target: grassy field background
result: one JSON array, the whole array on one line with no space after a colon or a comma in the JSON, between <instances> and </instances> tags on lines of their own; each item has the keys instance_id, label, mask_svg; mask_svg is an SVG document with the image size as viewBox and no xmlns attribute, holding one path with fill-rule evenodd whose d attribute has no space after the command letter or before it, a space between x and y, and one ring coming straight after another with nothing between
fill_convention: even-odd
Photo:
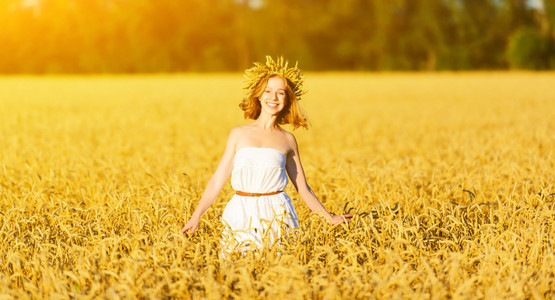
<instances>
[{"instance_id":1,"label":"grassy field background","mask_svg":"<svg viewBox=\"0 0 555 300\"><path fill-rule=\"evenodd\" d=\"M218 257L222 210L233 192L228 182L217 201L207 212L196 235L180 238L178 232L193 211L222 154L230 128L246 122L239 108L241 76L236 74L128 76L0 77L0 298L190 298L398 298L431 299L555 298L555 73L485 73L389 74L325 73L305 75L308 93L301 102L312 124L310 130L295 130L308 182L328 210L337 213L349 210L360 213L351 224L330 227L309 211L290 184L287 189L299 214L300 230L283 242L282 248L223 260Z\"/></svg>"}]
</instances>

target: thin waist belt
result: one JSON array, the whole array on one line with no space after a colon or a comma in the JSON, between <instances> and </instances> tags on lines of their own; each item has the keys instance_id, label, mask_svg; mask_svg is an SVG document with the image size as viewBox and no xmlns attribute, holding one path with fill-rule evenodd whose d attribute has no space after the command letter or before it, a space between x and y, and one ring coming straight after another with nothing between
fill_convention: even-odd
<instances>
[{"instance_id":1,"label":"thin waist belt","mask_svg":"<svg viewBox=\"0 0 555 300\"><path fill-rule=\"evenodd\" d=\"M284 191L280 191L265 193L251 193L239 191L236 191L236 194L240 196L255 197L266 196L275 195L283 192Z\"/></svg>"}]
</instances>

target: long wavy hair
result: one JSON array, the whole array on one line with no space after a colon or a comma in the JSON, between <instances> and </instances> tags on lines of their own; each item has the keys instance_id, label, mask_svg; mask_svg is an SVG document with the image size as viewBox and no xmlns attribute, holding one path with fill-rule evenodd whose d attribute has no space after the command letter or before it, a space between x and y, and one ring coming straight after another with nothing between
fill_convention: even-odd
<instances>
[{"instance_id":1,"label":"long wavy hair","mask_svg":"<svg viewBox=\"0 0 555 300\"><path fill-rule=\"evenodd\" d=\"M291 82L282 76L276 74L272 74L264 77L260 80L253 90L253 92L240 103L239 106L244 112L244 117L250 119L256 119L260 116L261 110L261 104L259 100L267 85L269 79L273 77L278 77L284 79L286 82L286 102L284 107L277 117L277 123L280 125L290 124L295 128L302 127L308 130L308 120L302 110L293 91Z\"/></svg>"}]
</instances>

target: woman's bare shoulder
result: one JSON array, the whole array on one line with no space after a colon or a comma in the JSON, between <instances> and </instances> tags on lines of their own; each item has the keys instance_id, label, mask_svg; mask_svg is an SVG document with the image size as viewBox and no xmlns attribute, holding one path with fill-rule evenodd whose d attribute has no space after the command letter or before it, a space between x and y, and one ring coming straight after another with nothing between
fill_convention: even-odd
<instances>
[{"instance_id":1,"label":"woman's bare shoulder","mask_svg":"<svg viewBox=\"0 0 555 300\"><path fill-rule=\"evenodd\" d=\"M232 128L230 131L228 138L229 141L234 143L235 144L245 132L245 128L244 125L240 125Z\"/></svg>"},{"instance_id":2,"label":"woman's bare shoulder","mask_svg":"<svg viewBox=\"0 0 555 300\"><path fill-rule=\"evenodd\" d=\"M239 125L232 128L231 130L231 134L239 134L244 132L248 130L252 127L250 124L242 124L244 125Z\"/></svg>"},{"instance_id":3,"label":"woman's bare shoulder","mask_svg":"<svg viewBox=\"0 0 555 300\"><path fill-rule=\"evenodd\" d=\"M251 123L246 124L238 125L232 128L232 131L238 132L242 132L253 129L254 127L255 126Z\"/></svg>"},{"instance_id":4,"label":"woman's bare shoulder","mask_svg":"<svg viewBox=\"0 0 555 300\"><path fill-rule=\"evenodd\" d=\"M247 133L253 129L253 125L251 124L242 124L244 125L239 125L232 128L229 135L229 138L235 141L241 140L240 139L244 136L249 134Z\"/></svg>"},{"instance_id":5,"label":"woman's bare shoulder","mask_svg":"<svg viewBox=\"0 0 555 300\"><path fill-rule=\"evenodd\" d=\"M291 150L295 151L297 148L297 142L295 137L293 133L290 132L283 129L283 133L288 144Z\"/></svg>"}]
</instances>

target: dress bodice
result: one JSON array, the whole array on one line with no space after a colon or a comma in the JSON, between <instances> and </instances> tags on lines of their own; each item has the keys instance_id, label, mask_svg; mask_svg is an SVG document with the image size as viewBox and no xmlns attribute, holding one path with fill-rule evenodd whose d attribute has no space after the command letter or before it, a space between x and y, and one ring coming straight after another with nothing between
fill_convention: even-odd
<instances>
[{"instance_id":1,"label":"dress bodice","mask_svg":"<svg viewBox=\"0 0 555 300\"><path fill-rule=\"evenodd\" d=\"M222 220L226 227L222 234L222 252L224 256L231 251L244 249L253 246L261 250L265 245L270 245L279 239L282 234L285 225L290 228L295 228L299 227L297 215L291 200L285 191L277 194L252 197L235 194L226 206L222 215ZM240 149L235 153L234 164L231 176L231 183L234 190L250 193L270 193L284 190L288 182L286 170L286 162L287 156L278 150L271 148L263 148L249 147Z\"/></svg>"},{"instance_id":2,"label":"dress bodice","mask_svg":"<svg viewBox=\"0 0 555 300\"><path fill-rule=\"evenodd\" d=\"M234 165L231 176L231 183L234 190L252 193L269 193L284 190L288 182L286 170L286 155L276 149L270 148L247 147L237 150L234 159Z\"/></svg>"}]
</instances>

